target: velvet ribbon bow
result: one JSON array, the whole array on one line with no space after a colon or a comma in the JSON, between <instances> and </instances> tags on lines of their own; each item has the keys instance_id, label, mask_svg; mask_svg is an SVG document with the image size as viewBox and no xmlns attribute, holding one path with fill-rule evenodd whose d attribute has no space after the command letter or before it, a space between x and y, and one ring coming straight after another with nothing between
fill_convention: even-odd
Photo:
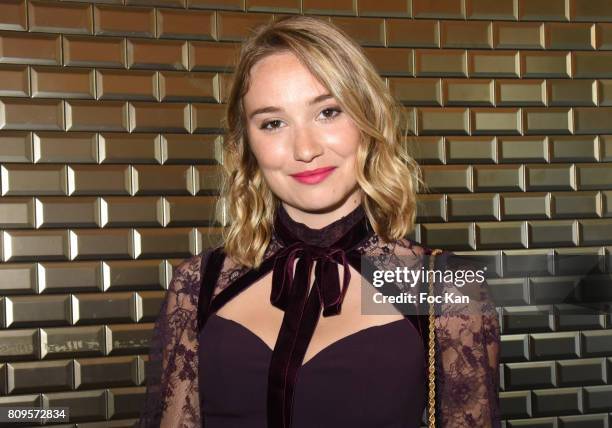
<instances>
[{"instance_id":1,"label":"velvet ribbon bow","mask_svg":"<svg viewBox=\"0 0 612 428\"><path fill-rule=\"evenodd\" d=\"M347 257L345 251L340 248L323 248L310 245L300 242L296 242L282 250L275 258L272 281L271 303L276 307L284 311L288 310L288 303L293 290L294 282L293 268L296 257L305 261L307 273L311 273L313 262L317 262L315 269L315 280L313 286L323 310L323 316L336 315L340 313L341 305L349 285L351 276ZM342 287L340 287L338 265L343 265L344 271ZM305 285L309 287L310 281L309 274Z\"/></svg>"}]
</instances>

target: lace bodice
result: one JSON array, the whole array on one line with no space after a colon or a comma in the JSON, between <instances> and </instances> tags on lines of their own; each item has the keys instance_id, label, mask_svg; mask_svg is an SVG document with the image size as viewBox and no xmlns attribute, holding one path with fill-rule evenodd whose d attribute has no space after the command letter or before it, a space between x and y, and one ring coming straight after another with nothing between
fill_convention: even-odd
<instances>
[{"instance_id":1,"label":"lace bodice","mask_svg":"<svg viewBox=\"0 0 612 428\"><path fill-rule=\"evenodd\" d=\"M220 252L222 248L211 248L184 261L176 268L155 324L150 346L145 401L138 427L202 427L203 423L201 398L198 389L198 333L199 329L198 310L201 287L210 287L214 298L247 275L251 270L233 262L229 257L225 257L215 284L203 283L211 253ZM500 331L497 311L491 299L486 281L480 283L469 282L461 287L452 282L444 280L436 284L440 291L470 296L470 302L463 305L441 304L435 319L436 345L436 409L438 426L446 428L501 427L498 396ZM391 242L384 242L370 227L355 248L358 254L365 257L379 269L393 270L411 260L415 261L416 268L432 250L406 238ZM363 216L362 206L323 229L315 230L294 221L282 209L277 217L298 236L306 242L323 246L328 242L335 242ZM441 269L459 270L464 268L465 260L455 256L453 252L445 251L438 256L436 266ZM265 254L264 260L271 260L284 249L284 242L274 233ZM422 316L423 323L427 324L427 316Z\"/></svg>"}]
</instances>

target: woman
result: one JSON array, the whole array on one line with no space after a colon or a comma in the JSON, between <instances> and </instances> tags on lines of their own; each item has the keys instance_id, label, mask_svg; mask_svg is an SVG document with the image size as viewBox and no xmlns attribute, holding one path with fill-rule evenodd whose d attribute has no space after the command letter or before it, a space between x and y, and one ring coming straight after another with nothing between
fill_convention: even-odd
<instances>
[{"instance_id":1,"label":"woman","mask_svg":"<svg viewBox=\"0 0 612 428\"><path fill-rule=\"evenodd\" d=\"M419 270L432 250L404 237L415 227L417 185L421 184L418 168L401 143L401 109L358 45L327 21L295 15L260 27L242 46L227 104L223 192L232 222L224 232L224 244L184 261L175 271L155 327L147 375L147 397L139 426L186 427L417 427L421 422L431 382L427 373L428 317L403 314L393 304L383 303L378 314L362 313L362 293L372 289L369 278L362 288L362 260L369 260L376 268L392 270L403 265ZM469 305L439 304L433 327L436 334L436 425L444 427L499 427L497 388L499 336L497 315L484 283L463 285L463 294L472 294ZM453 266L452 253L446 251L436 257L436 268ZM459 290L445 279L436 285L443 290Z\"/></svg>"}]
</instances>

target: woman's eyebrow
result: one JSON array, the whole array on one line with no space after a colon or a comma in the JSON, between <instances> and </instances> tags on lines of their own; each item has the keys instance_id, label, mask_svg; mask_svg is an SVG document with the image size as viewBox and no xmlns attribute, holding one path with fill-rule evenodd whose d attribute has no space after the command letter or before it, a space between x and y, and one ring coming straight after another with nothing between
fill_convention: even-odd
<instances>
[{"instance_id":1,"label":"woman's eyebrow","mask_svg":"<svg viewBox=\"0 0 612 428\"><path fill-rule=\"evenodd\" d=\"M250 119L259 114L268 113L274 113L282 111L283 109L279 107L273 106L262 107L254 110L248 117ZM326 93L315 97L308 102L308 106L314 105L333 97L330 93Z\"/></svg>"}]
</instances>

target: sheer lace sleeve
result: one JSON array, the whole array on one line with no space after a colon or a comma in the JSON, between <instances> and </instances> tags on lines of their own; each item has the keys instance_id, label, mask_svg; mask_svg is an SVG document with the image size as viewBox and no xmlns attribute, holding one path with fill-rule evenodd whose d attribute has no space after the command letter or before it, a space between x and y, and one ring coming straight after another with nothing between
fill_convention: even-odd
<instances>
[{"instance_id":1,"label":"sheer lace sleeve","mask_svg":"<svg viewBox=\"0 0 612 428\"><path fill-rule=\"evenodd\" d=\"M443 428L500 428L499 395L499 366L500 330L497 312L486 281L475 277L465 277L460 281L462 271L483 269L481 265L472 260L449 251L445 251L436 258L436 268L446 274L436 282L436 294L443 297L447 294L458 298L469 297L469 303L452 303L452 299L437 305L435 321L436 345L436 425ZM407 239L398 240L394 243L384 243L375 235L365 243L359 250L376 269L393 270L404 267L416 270L429 268L429 249ZM427 327L427 313L428 307L425 303L419 310ZM403 291L407 291L405 284L396 283L396 287Z\"/></svg>"},{"instance_id":2,"label":"sheer lace sleeve","mask_svg":"<svg viewBox=\"0 0 612 428\"><path fill-rule=\"evenodd\" d=\"M146 373L147 383L144 406L136 426L142 428L189 428L202 427L198 386L198 358L197 313L202 263L206 263L210 250L183 261L175 270L155 324L149 350L149 360Z\"/></svg>"},{"instance_id":3,"label":"sheer lace sleeve","mask_svg":"<svg viewBox=\"0 0 612 428\"><path fill-rule=\"evenodd\" d=\"M439 411L440 426L445 428L492 427L501 427L499 411L499 357L500 335L498 315L491 297L486 280L478 281L474 278L462 285L456 279L460 276L453 276L454 280L447 280L445 275L442 281L440 292L469 297L469 303L442 303L435 323L437 350L437 400ZM478 265L447 252L442 258L444 272L456 272L479 269Z\"/></svg>"}]
</instances>

